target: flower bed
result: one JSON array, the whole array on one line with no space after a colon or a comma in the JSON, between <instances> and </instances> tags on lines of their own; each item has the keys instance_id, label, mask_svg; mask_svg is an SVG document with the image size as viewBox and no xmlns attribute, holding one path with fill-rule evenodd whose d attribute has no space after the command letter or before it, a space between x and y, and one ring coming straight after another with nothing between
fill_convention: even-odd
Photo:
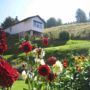
<instances>
[{"instance_id":1,"label":"flower bed","mask_svg":"<svg viewBox=\"0 0 90 90\"><path fill-rule=\"evenodd\" d=\"M59 56L58 58L53 55L50 56L48 55L47 59L44 59L45 55L45 52L43 48L33 46L30 41L23 41L19 43L21 44L20 45L19 50L20 50L25 53L25 57L26 63L23 63L22 66L23 70L21 74L22 74L22 78L24 79L26 84L28 85L28 89L26 89L23 87L24 89L22 90L61 90L59 89L64 90L89 90L90 86L90 58L88 55L87 57L82 55L75 56L71 54L68 60L65 56L63 59L59 59ZM7 90L11 89L12 85L13 85L14 81L18 79L19 74L16 69L15 69L7 62L1 56L0 61L0 85L2 89L2 90L6 88ZM48 45L48 38L46 37L44 38L42 38L41 42L46 48ZM6 50L6 46L4 48L2 43L0 40L0 45L1 45L0 49L0 53L3 54ZM34 59L32 60L29 56L31 53L32 52ZM2 40L2 36L0 39ZM6 45L6 43L4 44Z\"/></svg>"}]
</instances>

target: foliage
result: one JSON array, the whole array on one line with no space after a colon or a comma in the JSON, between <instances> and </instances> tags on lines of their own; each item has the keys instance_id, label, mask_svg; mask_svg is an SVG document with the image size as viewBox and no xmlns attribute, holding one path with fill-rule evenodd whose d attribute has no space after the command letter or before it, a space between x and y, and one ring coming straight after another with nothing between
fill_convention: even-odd
<instances>
[{"instance_id":1,"label":"foliage","mask_svg":"<svg viewBox=\"0 0 90 90\"><path fill-rule=\"evenodd\" d=\"M57 26L58 26L62 25L62 21L63 20L59 19L57 21Z\"/></svg>"},{"instance_id":2,"label":"foliage","mask_svg":"<svg viewBox=\"0 0 90 90\"><path fill-rule=\"evenodd\" d=\"M79 23L83 22L87 22L87 18L85 12L83 10L79 9L76 11L76 21Z\"/></svg>"},{"instance_id":3,"label":"foliage","mask_svg":"<svg viewBox=\"0 0 90 90\"><path fill-rule=\"evenodd\" d=\"M69 33L66 31L62 31L61 33L60 31L59 38L60 40L66 42L64 41L68 41L70 38Z\"/></svg>"},{"instance_id":4,"label":"foliage","mask_svg":"<svg viewBox=\"0 0 90 90\"><path fill-rule=\"evenodd\" d=\"M52 17L48 19L46 24L46 28L48 28L61 25L62 24L62 20L61 19L57 19L57 20L53 17Z\"/></svg>"},{"instance_id":5,"label":"foliage","mask_svg":"<svg viewBox=\"0 0 90 90\"><path fill-rule=\"evenodd\" d=\"M15 19L9 16L10 17L7 17L3 23L0 25L4 28L9 28L7 27L11 26L19 21L16 17Z\"/></svg>"},{"instance_id":6,"label":"foliage","mask_svg":"<svg viewBox=\"0 0 90 90\"><path fill-rule=\"evenodd\" d=\"M47 27L49 27L56 26L57 22L56 24L56 19L53 17L52 17L48 19L47 22Z\"/></svg>"}]
</instances>

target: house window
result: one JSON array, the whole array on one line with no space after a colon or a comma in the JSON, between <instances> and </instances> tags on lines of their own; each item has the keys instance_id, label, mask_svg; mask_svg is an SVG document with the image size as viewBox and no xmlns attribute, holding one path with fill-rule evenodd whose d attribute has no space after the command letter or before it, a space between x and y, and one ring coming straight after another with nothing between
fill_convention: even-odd
<instances>
[{"instance_id":1,"label":"house window","mask_svg":"<svg viewBox=\"0 0 90 90\"><path fill-rule=\"evenodd\" d=\"M42 23L38 21L34 20L33 21L33 26L38 28L42 28Z\"/></svg>"}]
</instances>

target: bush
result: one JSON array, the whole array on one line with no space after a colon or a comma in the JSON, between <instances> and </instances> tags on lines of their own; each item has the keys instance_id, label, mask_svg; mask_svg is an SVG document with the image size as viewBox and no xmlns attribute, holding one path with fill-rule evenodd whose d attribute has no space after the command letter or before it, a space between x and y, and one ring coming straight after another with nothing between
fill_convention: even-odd
<instances>
[{"instance_id":1,"label":"bush","mask_svg":"<svg viewBox=\"0 0 90 90\"><path fill-rule=\"evenodd\" d=\"M68 41L70 38L69 33L66 31L62 31L61 33L60 31L59 38L61 41Z\"/></svg>"}]
</instances>

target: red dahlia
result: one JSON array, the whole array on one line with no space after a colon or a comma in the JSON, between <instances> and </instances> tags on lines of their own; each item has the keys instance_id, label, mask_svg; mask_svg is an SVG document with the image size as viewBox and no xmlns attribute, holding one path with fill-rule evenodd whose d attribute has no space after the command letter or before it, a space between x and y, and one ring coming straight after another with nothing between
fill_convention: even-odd
<instances>
[{"instance_id":1,"label":"red dahlia","mask_svg":"<svg viewBox=\"0 0 90 90\"><path fill-rule=\"evenodd\" d=\"M66 58L65 60L64 58L63 63L64 68L67 68L68 66L68 62Z\"/></svg>"},{"instance_id":2,"label":"red dahlia","mask_svg":"<svg viewBox=\"0 0 90 90\"><path fill-rule=\"evenodd\" d=\"M7 44L5 43L0 43L0 54L3 54L7 49Z\"/></svg>"},{"instance_id":3,"label":"red dahlia","mask_svg":"<svg viewBox=\"0 0 90 90\"><path fill-rule=\"evenodd\" d=\"M18 79L19 74L16 69L12 68L12 66L2 58L0 56L0 86L4 87L8 87L13 86L11 85L15 82L14 81Z\"/></svg>"},{"instance_id":4,"label":"red dahlia","mask_svg":"<svg viewBox=\"0 0 90 90\"><path fill-rule=\"evenodd\" d=\"M42 44L45 46L49 45L48 44L48 37L43 37L42 40Z\"/></svg>"},{"instance_id":5,"label":"red dahlia","mask_svg":"<svg viewBox=\"0 0 90 90\"><path fill-rule=\"evenodd\" d=\"M53 81L55 79L56 75L53 73L49 73L47 77L48 82L49 81Z\"/></svg>"},{"instance_id":6,"label":"red dahlia","mask_svg":"<svg viewBox=\"0 0 90 90\"><path fill-rule=\"evenodd\" d=\"M22 43L20 47L20 48L23 52L27 53L31 51L32 51L32 44L31 46L30 42L26 41Z\"/></svg>"},{"instance_id":7,"label":"red dahlia","mask_svg":"<svg viewBox=\"0 0 90 90\"><path fill-rule=\"evenodd\" d=\"M50 73L50 69L48 65L41 65L40 67L39 65L38 72L41 76L46 76Z\"/></svg>"},{"instance_id":8,"label":"red dahlia","mask_svg":"<svg viewBox=\"0 0 90 90\"><path fill-rule=\"evenodd\" d=\"M52 56L48 58L48 64L51 65L55 64L57 59L55 58L57 57Z\"/></svg>"}]
</instances>

